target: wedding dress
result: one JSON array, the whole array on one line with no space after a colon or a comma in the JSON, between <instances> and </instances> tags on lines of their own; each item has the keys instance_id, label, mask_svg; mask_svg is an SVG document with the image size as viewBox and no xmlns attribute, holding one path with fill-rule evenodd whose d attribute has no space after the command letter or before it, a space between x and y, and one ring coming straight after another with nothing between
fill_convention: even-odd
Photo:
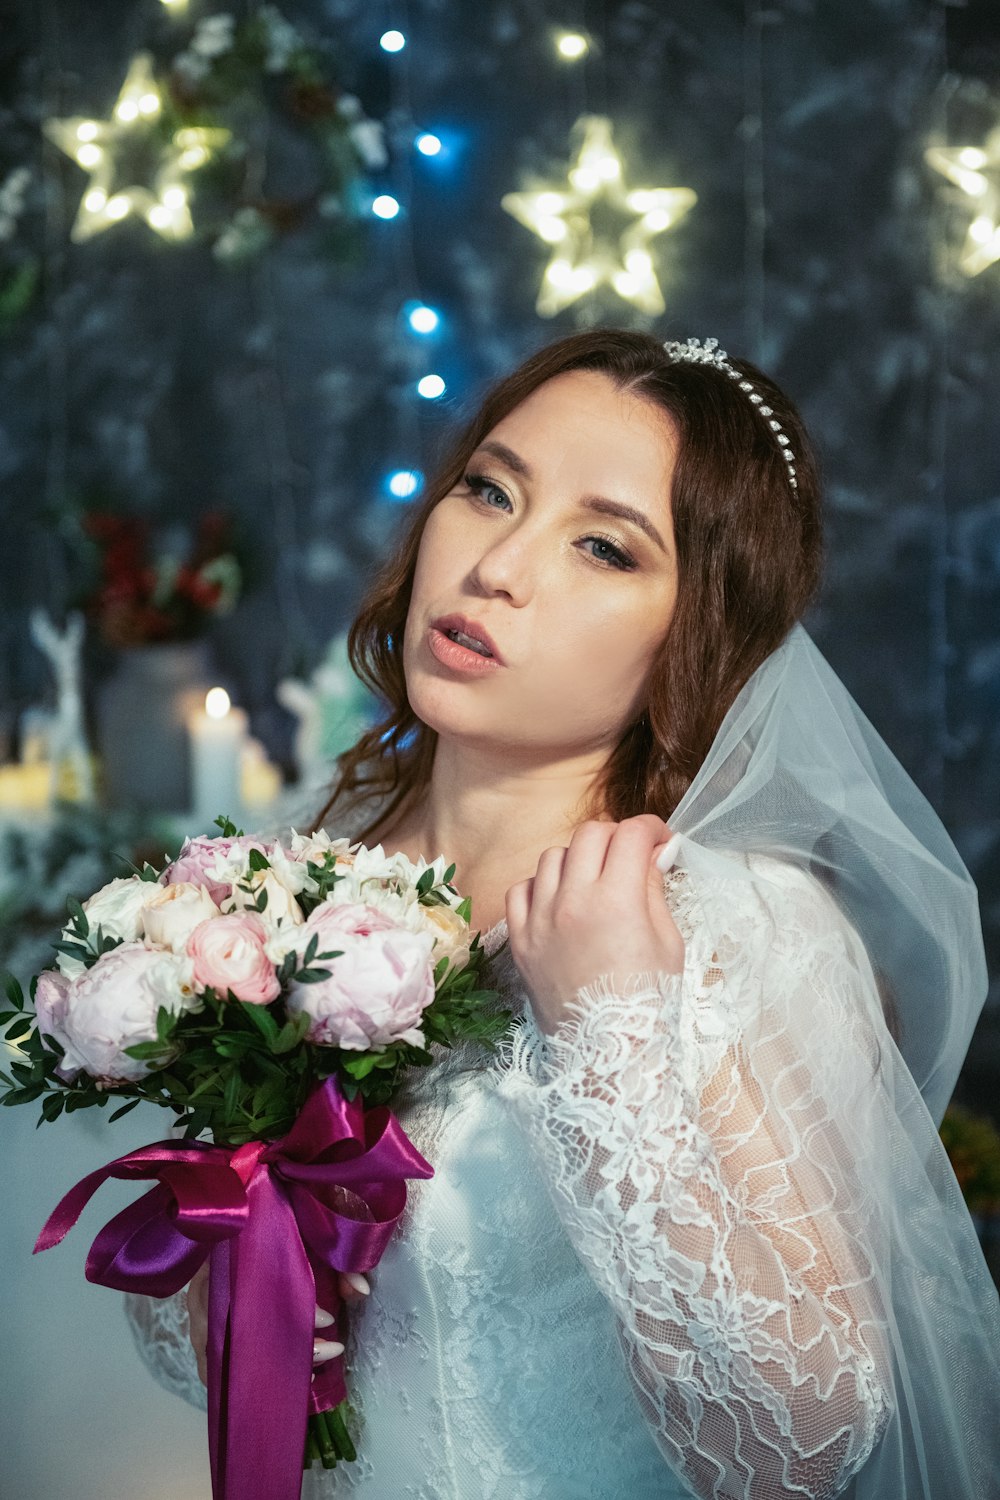
<instances>
[{"instance_id":1,"label":"wedding dress","mask_svg":"<svg viewBox=\"0 0 1000 1500\"><path fill-rule=\"evenodd\" d=\"M362 1300L354 1301L344 1361L358 1460L303 1475L305 1499L353 1494L372 1500L787 1500L999 1500L1000 1304L937 1130L983 999L984 968L974 889L943 830L869 725L864 746L834 743L790 776L789 724L815 734L819 697L836 704L839 724L868 724L799 627L738 698L697 781L670 821L678 835L663 862L663 892L686 944L683 974L636 972L616 991L602 974L581 991L554 1035L540 1033L511 956L504 920L484 935L483 981L515 1015L499 1053L434 1045L435 1065L413 1071L392 1107L435 1176L408 1182L406 1208ZM164 1386L204 1409L182 1294L162 1300L127 1294L126 1309L143 1358ZM892 991L903 1026L898 1047L881 1002ZM906 803L890 862L878 840ZM767 734L781 724L780 777ZM875 787L883 824L864 806Z\"/></svg>"}]
</instances>

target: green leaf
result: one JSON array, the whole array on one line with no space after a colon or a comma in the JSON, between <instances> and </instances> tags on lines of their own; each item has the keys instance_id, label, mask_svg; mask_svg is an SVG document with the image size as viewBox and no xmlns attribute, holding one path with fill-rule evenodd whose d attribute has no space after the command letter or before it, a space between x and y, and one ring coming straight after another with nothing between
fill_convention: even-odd
<instances>
[{"instance_id":1,"label":"green leaf","mask_svg":"<svg viewBox=\"0 0 1000 1500\"><path fill-rule=\"evenodd\" d=\"M226 1079L223 1098L223 1106L227 1122L236 1124L235 1117L238 1111L239 1097L242 1081L238 1071L234 1069L228 1075Z\"/></svg>"},{"instance_id":2,"label":"green leaf","mask_svg":"<svg viewBox=\"0 0 1000 1500\"><path fill-rule=\"evenodd\" d=\"M24 1010L24 998L20 983L12 973L5 972L3 981L5 992L10 1003L16 1010L20 1011Z\"/></svg>"},{"instance_id":3,"label":"green leaf","mask_svg":"<svg viewBox=\"0 0 1000 1500\"><path fill-rule=\"evenodd\" d=\"M252 847L249 852L249 868L254 871L270 869L270 863L262 851Z\"/></svg>"},{"instance_id":4,"label":"green leaf","mask_svg":"<svg viewBox=\"0 0 1000 1500\"><path fill-rule=\"evenodd\" d=\"M279 1035L279 1027L277 1022L266 1006L245 1002L238 1002L245 1016L261 1033L268 1042L273 1044L274 1039Z\"/></svg>"},{"instance_id":5,"label":"green leaf","mask_svg":"<svg viewBox=\"0 0 1000 1500\"><path fill-rule=\"evenodd\" d=\"M9 1095L2 1101L6 1104L11 1102L24 1103L32 1102L46 1091L44 1083L36 1083L16 1091L16 1095Z\"/></svg>"},{"instance_id":6,"label":"green leaf","mask_svg":"<svg viewBox=\"0 0 1000 1500\"><path fill-rule=\"evenodd\" d=\"M318 943L318 934L313 933L303 956L303 963L307 968L310 964L315 956Z\"/></svg>"},{"instance_id":7,"label":"green leaf","mask_svg":"<svg viewBox=\"0 0 1000 1500\"><path fill-rule=\"evenodd\" d=\"M330 977L330 971L326 969L304 969L297 970L294 976L296 982L305 983L315 983L320 982Z\"/></svg>"},{"instance_id":8,"label":"green leaf","mask_svg":"<svg viewBox=\"0 0 1000 1500\"><path fill-rule=\"evenodd\" d=\"M52 1122L62 1113L65 1102L65 1096L60 1093L51 1093L42 1101L42 1118L46 1121Z\"/></svg>"},{"instance_id":9,"label":"green leaf","mask_svg":"<svg viewBox=\"0 0 1000 1500\"><path fill-rule=\"evenodd\" d=\"M305 1032L308 1028L308 1017L303 1016L287 1023L280 1029L271 1045L272 1052L279 1055L289 1052L300 1044ZM301 1019L306 1022L304 1028L300 1023Z\"/></svg>"},{"instance_id":10,"label":"green leaf","mask_svg":"<svg viewBox=\"0 0 1000 1500\"><path fill-rule=\"evenodd\" d=\"M67 899L67 908L75 919L75 924L80 935L84 937L88 936L90 930L88 918L79 900L70 895Z\"/></svg>"},{"instance_id":11,"label":"green leaf","mask_svg":"<svg viewBox=\"0 0 1000 1500\"><path fill-rule=\"evenodd\" d=\"M353 1077L359 1080L367 1076L376 1065L376 1057L369 1052L359 1057L345 1060L342 1065Z\"/></svg>"},{"instance_id":12,"label":"green leaf","mask_svg":"<svg viewBox=\"0 0 1000 1500\"><path fill-rule=\"evenodd\" d=\"M448 885L455 874L456 866L453 862L446 869L442 877L442 884Z\"/></svg>"},{"instance_id":13,"label":"green leaf","mask_svg":"<svg viewBox=\"0 0 1000 1500\"><path fill-rule=\"evenodd\" d=\"M91 956L89 947L82 942L71 938L58 941L52 944L54 951L65 953L72 957L82 959Z\"/></svg>"},{"instance_id":14,"label":"green leaf","mask_svg":"<svg viewBox=\"0 0 1000 1500\"><path fill-rule=\"evenodd\" d=\"M46 1033L42 1034L42 1039L48 1048L57 1058L61 1058L65 1056L65 1048L56 1038Z\"/></svg>"},{"instance_id":15,"label":"green leaf","mask_svg":"<svg viewBox=\"0 0 1000 1500\"><path fill-rule=\"evenodd\" d=\"M129 1101L114 1111L108 1118L108 1123L115 1121L137 1107L143 1100L136 1098Z\"/></svg>"},{"instance_id":16,"label":"green leaf","mask_svg":"<svg viewBox=\"0 0 1000 1500\"><path fill-rule=\"evenodd\" d=\"M164 1055L165 1049L160 1041L156 1040L134 1044L124 1049L125 1055L141 1060L155 1059Z\"/></svg>"},{"instance_id":17,"label":"green leaf","mask_svg":"<svg viewBox=\"0 0 1000 1500\"><path fill-rule=\"evenodd\" d=\"M33 1018L30 1016L23 1016L17 1022L10 1027L6 1034L6 1040L9 1042L14 1042L18 1040L31 1030L33 1025Z\"/></svg>"}]
</instances>

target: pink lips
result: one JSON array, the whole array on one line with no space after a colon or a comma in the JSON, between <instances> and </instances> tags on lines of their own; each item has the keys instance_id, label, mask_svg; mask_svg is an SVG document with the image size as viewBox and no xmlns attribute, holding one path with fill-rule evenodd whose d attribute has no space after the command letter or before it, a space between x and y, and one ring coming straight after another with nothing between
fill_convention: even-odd
<instances>
[{"instance_id":1,"label":"pink lips","mask_svg":"<svg viewBox=\"0 0 1000 1500\"><path fill-rule=\"evenodd\" d=\"M442 664L454 670L460 671L468 675L485 675L502 669L501 663L493 657L482 656L474 650L454 641L439 628L433 624L428 631L428 643L431 651Z\"/></svg>"},{"instance_id":2,"label":"pink lips","mask_svg":"<svg viewBox=\"0 0 1000 1500\"><path fill-rule=\"evenodd\" d=\"M458 630L481 642L500 665L504 664L504 660L495 643L483 626L476 621L459 613L451 613L432 621L432 627L444 633L450 630Z\"/></svg>"}]
</instances>

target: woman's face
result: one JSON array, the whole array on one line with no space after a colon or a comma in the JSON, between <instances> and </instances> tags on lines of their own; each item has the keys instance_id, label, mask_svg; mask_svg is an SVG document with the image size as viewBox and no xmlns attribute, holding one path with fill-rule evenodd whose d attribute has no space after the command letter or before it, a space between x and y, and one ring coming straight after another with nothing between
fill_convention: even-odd
<instances>
[{"instance_id":1,"label":"woman's face","mask_svg":"<svg viewBox=\"0 0 1000 1500\"><path fill-rule=\"evenodd\" d=\"M463 479L434 507L423 531L404 636L404 667L410 704L418 717L441 735L484 748L499 746L522 761L610 751L624 728L641 710L647 673L667 631L676 600L677 576L669 497L678 444L673 424L661 408L620 390L600 372L571 371L548 380L498 423L472 457ZM474 675L443 663L430 647L432 621L456 611L486 628L504 664ZM594 496L633 509L649 528L587 505Z\"/></svg>"}]
</instances>

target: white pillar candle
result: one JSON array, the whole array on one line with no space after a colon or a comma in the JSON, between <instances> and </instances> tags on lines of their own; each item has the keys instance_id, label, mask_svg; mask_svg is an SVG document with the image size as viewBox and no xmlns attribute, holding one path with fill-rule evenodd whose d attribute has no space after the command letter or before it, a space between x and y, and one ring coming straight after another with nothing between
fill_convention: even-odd
<instances>
[{"instance_id":1,"label":"white pillar candle","mask_svg":"<svg viewBox=\"0 0 1000 1500\"><path fill-rule=\"evenodd\" d=\"M214 825L215 818L223 814L238 822L242 808L240 779L243 746L248 733L248 720L246 712L233 706L224 688L216 687L207 692L204 708L196 709L189 720L193 803L195 818L206 833L214 835L220 831Z\"/></svg>"}]
</instances>

